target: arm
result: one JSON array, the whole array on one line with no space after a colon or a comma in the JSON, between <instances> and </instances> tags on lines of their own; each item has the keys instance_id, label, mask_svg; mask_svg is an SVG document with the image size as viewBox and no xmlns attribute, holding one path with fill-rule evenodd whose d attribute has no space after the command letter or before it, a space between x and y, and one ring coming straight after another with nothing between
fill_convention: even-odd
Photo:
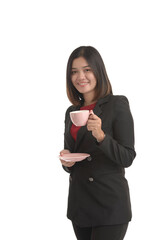
<instances>
[{"instance_id":1,"label":"arm","mask_svg":"<svg viewBox=\"0 0 160 240\"><path fill-rule=\"evenodd\" d=\"M71 162L67 162L63 160L61 160L62 166L65 171L69 173L71 172L72 166L76 163ZM60 155L63 155L65 153L69 153L71 152L71 148L70 150L67 143L66 144L65 135L64 138L64 148L60 153ZM64 131L65 129L64 133L66 132L67 118L69 115L70 109L71 111L72 106L68 108L65 115L65 127Z\"/></svg>"},{"instance_id":2,"label":"arm","mask_svg":"<svg viewBox=\"0 0 160 240\"><path fill-rule=\"evenodd\" d=\"M129 167L132 163L136 155L134 148L134 128L133 119L130 110L128 101L126 97L122 96L116 99L114 106L114 110L113 129L113 137L107 134L107 132L105 133L106 135L104 139L101 143L96 143L99 147L110 160L123 167Z\"/></svg>"}]
</instances>

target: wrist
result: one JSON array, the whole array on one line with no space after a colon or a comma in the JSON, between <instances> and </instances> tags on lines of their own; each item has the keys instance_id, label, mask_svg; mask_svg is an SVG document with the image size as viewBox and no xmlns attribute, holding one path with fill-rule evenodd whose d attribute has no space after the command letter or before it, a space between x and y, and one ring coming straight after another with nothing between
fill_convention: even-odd
<instances>
[{"instance_id":1,"label":"wrist","mask_svg":"<svg viewBox=\"0 0 160 240\"><path fill-rule=\"evenodd\" d=\"M102 131L100 135L96 140L98 141L96 142L102 142L104 140L105 136L106 136L104 132Z\"/></svg>"}]
</instances>

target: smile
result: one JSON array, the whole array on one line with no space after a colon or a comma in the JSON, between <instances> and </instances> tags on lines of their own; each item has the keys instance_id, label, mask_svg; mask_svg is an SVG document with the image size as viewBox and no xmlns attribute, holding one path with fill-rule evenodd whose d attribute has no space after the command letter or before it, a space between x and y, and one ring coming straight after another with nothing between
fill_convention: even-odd
<instances>
[{"instance_id":1,"label":"smile","mask_svg":"<svg viewBox=\"0 0 160 240\"><path fill-rule=\"evenodd\" d=\"M84 86L88 84L88 82L80 82L82 83L78 83L78 85L83 86Z\"/></svg>"}]
</instances>

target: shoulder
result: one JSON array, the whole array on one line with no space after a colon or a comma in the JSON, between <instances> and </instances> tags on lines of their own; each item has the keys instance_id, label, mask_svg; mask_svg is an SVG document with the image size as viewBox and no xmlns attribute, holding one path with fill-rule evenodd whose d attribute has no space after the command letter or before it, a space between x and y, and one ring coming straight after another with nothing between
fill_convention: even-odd
<instances>
[{"instance_id":1,"label":"shoulder","mask_svg":"<svg viewBox=\"0 0 160 240\"><path fill-rule=\"evenodd\" d=\"M126 96L122 95L114 95L110 94L106 96L105 97L98 100L98 102L100 105L102 104L109 103L107 102L112 103L123 102L127 102L128 104L128 100Z\"/></svg>"},{"instance_id":2,"label":"shoulder","mask_svg":"<svg viewBox=\"0 0 160 240\"><path fill-rule=\"evenodd\" d=\"M66 113L72 111L74 108L74 106L72 105L68 107L66 111Z\"/></svg>"},{"instance_id":3,"label":"shoulder","mask_svg":"<svg viewBox=\"0 0 160 240\"><path fill-rule=\"evenodd\" d=\"M122 95L111 95L110 98L110 100L114 102L115 103L120 103L118 102L123 103L129 103L128 98L126 96Z\"/></svg>"},{"instance_id":4,"label":"shoulder","mask_svg":"<svg viewBox=\"0 0 160 240\"><path fill-rule=\"evenodd\" d=\"M131 112L129 102L127 97L123 95L117 95L113 96L113 103L114 101L113 106L114 116L119 119L123 116L124 117L126 118L126 116L131 116Z\"/></svg>"},{"instance_id":5,"label":"shoulder","mask_svg":"<svg viewBox=\"0 0 160 240\"><path fill-rule=\"evenodd\" d=\"M112 110L115 114L119 114L121 112L128 112L130 110L128 98L126 96L122 95L110 95L108 98L108 104L106 104L105 105L107 108L107 105L109 105Z\"/></svg>"},{"instance_id":6,"label":"shoulder","mask_svg":"<svg viewBox=\"0 0 160 240\"><path fill-rule=\"evenodd\" d=\"M102 111L103 111L107 114L109 112L112 119L117 119L119 120L127 117L127 118L131 116L131 113L128 98L126 96L122 95L109 95L107 100L103 100L103 102L101 106Z\"/></svg>"},{"instance_id":7,"label":"shoulder","mask_svg":"<svg viewBox=\"0 0 160 240\"><path fill-rule=\"evenodd\" d=\"M123 95L114 95L110 94L103 98L98 101L99 105L107 106L108 104L112 107L114 108L115 106L124 105L129 105L129 102L127 97Z\"/></svg>"},{"instance_id":8,"label":"shoulder","mask_svg":"<svg viewBox=\"0 0 160 240\"><path fill-rule=\"evenodd\" d=\"M69 113L76 110L78 108L76 106L72 105L68 107L65 114L65 119L69 114Z\"/></svg>"},{"instance_id":9,"label":"shoulder","mask_svg":"<svg viewBox=\"0 0 160 240\"><path fill-rule=\"evenodd\" d=\"M115 110L117 110L123 108L129 108L129 102L127 97L123 95L111 95L109 101L110 99L110 102Z\"/></svg>"}]
</instances>

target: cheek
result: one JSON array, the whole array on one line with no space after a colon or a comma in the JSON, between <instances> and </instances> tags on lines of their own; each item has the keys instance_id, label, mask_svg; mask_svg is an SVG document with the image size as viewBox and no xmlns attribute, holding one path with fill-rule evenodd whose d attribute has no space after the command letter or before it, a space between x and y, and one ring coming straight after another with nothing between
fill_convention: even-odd
<instances>
[{"instance_id":1,"label":"cheek","mask_svg":"<svg viewBox=\"0 0 160 240\"><path fill-rule=\"evenodd\" d=\"M97 81L94 77L92 82L94 87L96 87L97 83Z\"/></svg>"},{"instance_id":2,"label":"cheek","mask_svg":"<svg viewBox=\"0 0 160 240\"><path fill-rule=\"evenodd\" d=\"M91 81L93 86L96 86L97 85L97 81L93 73L89 76L87 77L89 77Z\"/></svg>"},{"instance_id":3,"label":"cheek","mask_svg":"<svg viewBox=\"0 0 160 240\"><path fill-rule=\"evenodd\" d=\"M71 81L74 86L75 86L75 81L74 77L71 77Z\"/></svg>"}]
</instances>

